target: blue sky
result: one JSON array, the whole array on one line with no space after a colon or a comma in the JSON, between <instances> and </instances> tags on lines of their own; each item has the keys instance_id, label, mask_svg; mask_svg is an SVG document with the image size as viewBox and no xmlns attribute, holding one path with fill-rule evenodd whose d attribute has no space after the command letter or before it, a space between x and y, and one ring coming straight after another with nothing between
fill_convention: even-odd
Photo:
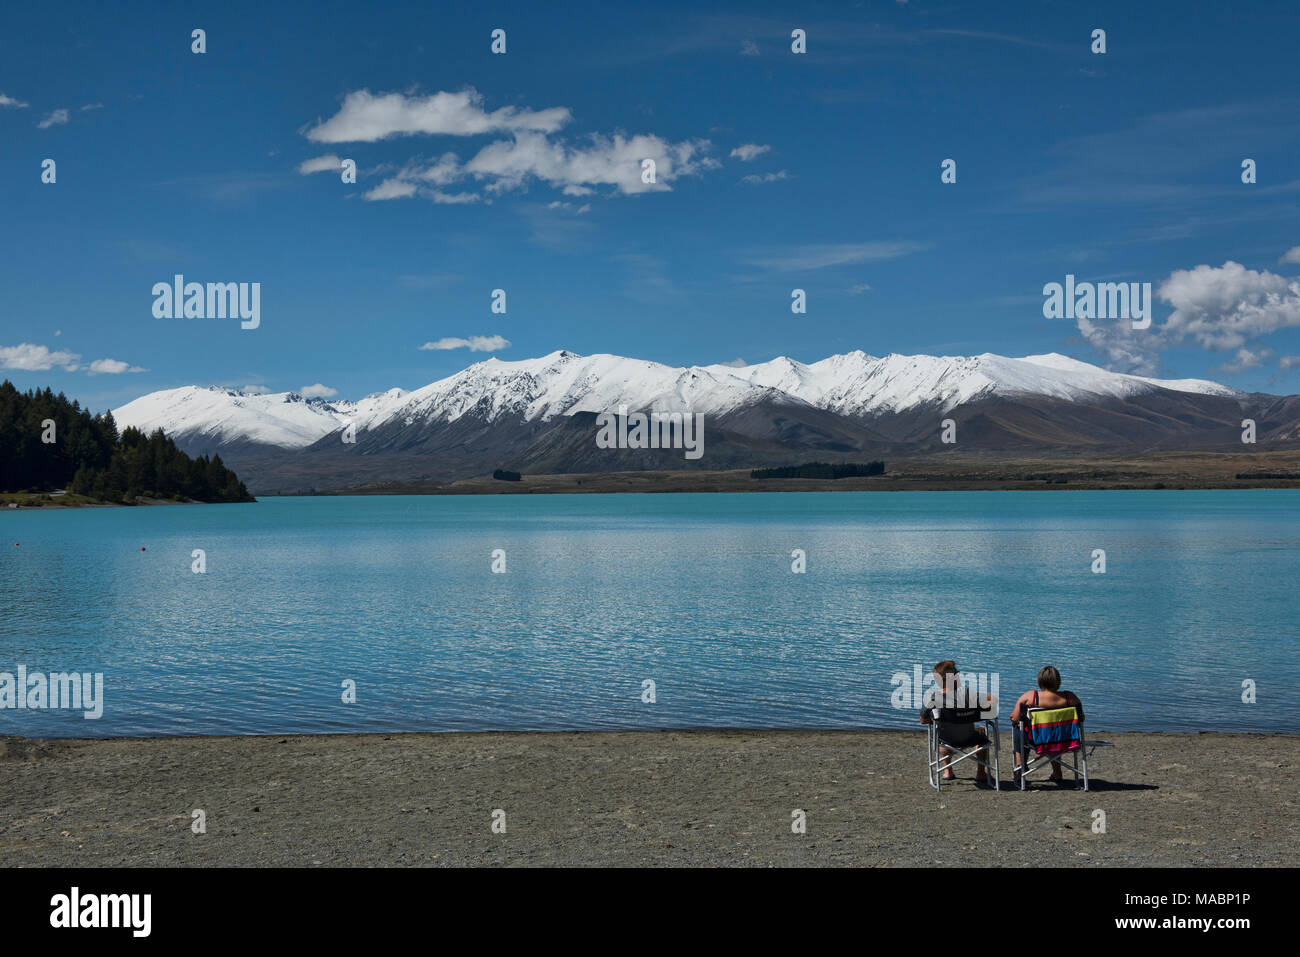
<instances>
[{"instance_id":1,"label":"blue sky","mask_svg":"<svg viewBox=\"0 0 1300 957\"><path fill-rule=\"evenodd\" d=\"M1295 80L1300 8L1288 3L949 3L881 0L858 3L544 5L310 3L295 12L269 3L13 5L0 38L1 373L23 388L50 385L101 409L153 390L197 382L281 391L319 385L348 399L395 386L415 388L492 355L514 360L556 351L609 352L683 365L790 356L809 362L837 352L1024 355L1055 350L1124 371L1209 377L1248 389L1300 393L1300 87ZM1071 274L1088 281L1151 282L1158 292L1151 332L1042 317L1042 286ZM155 319L151 287L179 273L196 282L261 282L261 327L245 331L232 319ZM494 352L419 347L478 336L510 342ZM302 165L355 159L357 184ZM659 156L655 188L640 184L639 154ZM807 290L808 314L791 314L791 289ZM492 289L507 290L507 314L490 312ZM807 54L791 53L791 29L807 31ZM940 163L956 159L957 183L940 183ZM490 53L492 29L506 30L506 54ZM1242 159L1257 161L1257 183L1241 183ZM207 53L191 53L192 29L206 30ZM1090 52L1095 28L1106 30L1106 54ZM56 183L40 182L44 159L56 160Z\"/></svg>"}]
</instances>

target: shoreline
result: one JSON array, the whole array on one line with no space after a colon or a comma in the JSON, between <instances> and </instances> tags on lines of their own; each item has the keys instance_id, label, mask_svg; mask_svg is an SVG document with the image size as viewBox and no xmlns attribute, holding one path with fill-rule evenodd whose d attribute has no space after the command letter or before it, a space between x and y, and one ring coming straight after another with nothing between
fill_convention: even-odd
<instances>
[{"instance_id":1,"label":"shoreline","mask_svg":"<svg viewBox=\"0 0 1300 957\"><path fill-rule=\"evenodd\" d=\"M438 496L675 494L769 494L823 492L921 492L944 493L982 491L1015 492L1124 491L1217 491L1300 490L1300 480L1266 480L1228 484L1133 484L1025 482L964 482L939 485L925 480L761 480L764 484L734 487L659 479L654 476L623 481L618 477L606 480L598 476L594 487L583 480L569 481L570 476L524 476L535 480L532 484L496 482L485 486L480 479L463 480L445 485L422 485L368 486L325 491L259 492L250 503L207 503L199 501L140 500L131 505L118 502L100 502L20 504L15 507L0 501L0 512L61 511L222 504L254 504L263 499L288 498L349 498Z\"/></svg>"},{"instance_id":2,"label":"shoreline","mask_svg":"<svg viewBox=\"0 0 1300 957\"><path fill-rule=\"evenodd\" d=\"M1010 734L1002 735L1000 792L975 787L970 763L957 765L958 780L937 793L927 785L925 735L920 731L727 731L467 732L90 739L0 738L0 853L9 865L30 866L941 866L955 859L972 866L1289 866L1300 849L1300 815L1291 781L1296 752L1292 734L1092 733L1115 746L1097 749L1090 763L1092 791L1042 784L1026 792L1011 789ZM807 833L792 832L792 811L806 813ZM505 811L506 833L492 831L495 810ZM194 811L203 811L206 833L193 833ZM1106 832L1093 830L1098 809L1106 814Z\"/></svg>"},{"instance_id":3,"label":"shoreline","mask_svg":"<svg viewBox=\"0 0 1300 957\"><path fill-rule=\"evenodd\" d=\"M404 737L461 735L478 737L511 736L605 735L628 734L648 735L665 734L748 734L752 735L819 734L913 734L917 729L890 727L801 728L797 727L768 728L726 727L664 727L629 729L538 729L432 730L271 732L125 735L99 736L44 736L0 733L0 760L4 759L6 742L43 744L152 741L157 742L208 740L231 741L272 738ZM1139 730L1113 730L1099 727L1088 729L1088 735L1135 735L1186 738L1208 735L1222 736L1226 738L1262 737L1300 737L1300 730L1236 731L1209 729L1189 731ZM1005 739L1004 750L1008 750L1012 732L1009 723L999 731Z\"/></svg>"},{"instance_id":4,"label":"shoreline","mask_svg":"<svg viewBox=\"0 0 1300 957\"><path fill-rule=\"evenodd\" d=\"M291 493L315 496L513 494L571 494L719 492L894 491L1231 490L1265 488L1300 489L1300 452L1267 453L1155 453L1145 456L1115 456L1078 460L1054 458L995 458L939 456L886 460L884 474L833 479L791 478L751 478L751 468L720 470L657 470L599 473L525 473L519 481L497 480L487 474L458 480L406 480L355 484L342 488ZM281 495L282 488L262 495Z\"/></svg>"},{"instance_id":5,"label":"shoreline","mask_svg":"<svg viewBox=\"0 0 1300 957\"><path fill-rule=\"evenodd\" d=\"M1228 491L1262 489L1300 489L1300 450L1261 452L1161 452L1076 458L1041 456L1001 457L950 453L885 460L885 474L838 478L752 478L750 467L715 470L650 470L611 472L523 474L518 482L496 479L489 473L458 479L398 479L357 483L322 489L311 483L330 480L262 475L249 480L257 487L256 497L340 497L398 495L463 495L728 493L954 491ZM118 503L81 501L62 503L67 496L53 496L38 507L129 507ZM0 512L7 501L38 498L42 493L0 493ZM196 504L148 498L138 504Z\"/></svg>"},{"instance_id":6,"label":"shoreline","mask_svg":"<svg viewBox=\"0 0 1300 957\"><path fill-rule=\"evenodd\" d=\"M1300 481L1250 484L1212 485L1121 484L1117 485L1091 484L969 483L939 487L920 482L877 483L866 487L853 486L842 480L818 485L791 482L780 487L727 488L711 487L609 488L562 487L558 485L526 487L515 489L469 487L460 483L420 490L402 489L352 488L328 491L279 493L260 493L259 498L425 496L551 494L776 494L788 492L913 492L1022 491L1217 491L1300 490Z\"/></svg>"},{"instance_id":7,"label":"shoreline","mask_svg":"<svg viewBox=\"0 0 1300 957\"><path fill-rule=\"evenodd\" d=\"M131 508L161 506L176 506L214 504L252 504L250 503L207 503L191 499L180 501L168 499L151 499L143 498L130 505L122 502L96 501L86 501L64 502L58 500L66 496L51 496L52 501L43 501L38 504L27 504L17 503L15 508L8 500L8 496L29 493L0 493L0 514L13 511L30 511L117 508Z\"/></svg>"}]
</instances>

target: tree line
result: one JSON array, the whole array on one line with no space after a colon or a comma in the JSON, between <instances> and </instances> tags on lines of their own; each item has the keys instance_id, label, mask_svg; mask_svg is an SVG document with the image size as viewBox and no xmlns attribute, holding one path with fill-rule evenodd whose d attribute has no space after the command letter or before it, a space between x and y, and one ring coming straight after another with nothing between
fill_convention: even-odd
<instances>
[{"instance_id":1,"label":"tree line","mask_svg":"<svg viewBox=\"0 0 1300 957\"><path fill-rule=\"evenodd\" d=\"M885 465L884 461L874 461L866 463L839 463L835 464L814 462L793 466L751 470L752 479L788 478L835 479L880 475L884 473Z\"/></svg>"},{"instance_id":2,"label":"tree line","mask_svg":"<svg viewBox=\"0 0 1300 957\"><path fill-rule=\"evenodd\" d=\"M110 411L97 415L49 389L20 392L7 380L0 384L0 491L48 491L60 489L108 502L133 504L140 498L191 499L203 502L246 502L254 500L236 474L224 466L219 456L190 458L158 429L148 436L131 426L120 433Z\"/></svg>"}]
</instances>

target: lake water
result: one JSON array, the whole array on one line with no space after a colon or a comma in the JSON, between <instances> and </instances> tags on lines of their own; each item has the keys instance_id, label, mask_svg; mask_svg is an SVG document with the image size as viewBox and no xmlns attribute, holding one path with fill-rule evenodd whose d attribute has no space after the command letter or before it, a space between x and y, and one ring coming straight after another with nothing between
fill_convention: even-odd
<instances>
[{"instance_id":1,"label":"lake water","mask_svg":"<svg viewBox=\"0 0 1300 957\"><path fill-rule=\"evenodd\" d=\"M952 657L965 671L998 674L1004 715L1043 664L1055 664L1083 700L1093 729L1300 731L1297 573L1300 491L831 493L267 498L258 504L0 512L0 672L103 672L105 712L97 721L72 711L0 710L0 734L90 736L491 729L790 728L917 727L916 710L891 707L892 675ZM1241 701L1246 679L1257 682L1258 704ZM1093 574L1093 549L1106 550L1106 573ZM806 574L791 572L794 549L806 552ZM356 682L356 704L342 701L344 680ZM505 574L491 571L495 549L505 550ZM205 551L206 573L192 571L194 549ZM655 681L655 703L642 702L644 680Z\"/></svg>"}]
</instances>

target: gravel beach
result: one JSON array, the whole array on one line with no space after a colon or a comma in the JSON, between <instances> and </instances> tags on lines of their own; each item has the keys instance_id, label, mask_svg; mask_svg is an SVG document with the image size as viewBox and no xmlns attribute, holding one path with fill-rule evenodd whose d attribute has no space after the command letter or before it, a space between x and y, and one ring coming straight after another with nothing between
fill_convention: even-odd
<instances>
[{"instance_id":1,"label":"gravel beach","mask_svg":"<svg viewBox=\"0 0 1300 957\"><path fill-rule=\"evenodd\" d=\"M970 763L958 766L959 780L938 794L927 785L925 736L921 731L686 731L675 732L487 733L222 737L87 740L0 738L0 863L4 866L408 866L545 865L684 866L1291 866L1300 848L1300 818L1295 787L1296 735L1093 734L1116 745L1095 752L1090 793L1044 782L1025 794L1011 789L1011 755L1004 739L1001 792L976 788ZM791 832L794 810L806 812L806 834ZM192 832L194 810L203 810L207 833ZM1105 811L1106 833L1093 832L1094 810ZM505 833L493 833L493 811L504 810Z\"/></svg>"}]
</instances>

